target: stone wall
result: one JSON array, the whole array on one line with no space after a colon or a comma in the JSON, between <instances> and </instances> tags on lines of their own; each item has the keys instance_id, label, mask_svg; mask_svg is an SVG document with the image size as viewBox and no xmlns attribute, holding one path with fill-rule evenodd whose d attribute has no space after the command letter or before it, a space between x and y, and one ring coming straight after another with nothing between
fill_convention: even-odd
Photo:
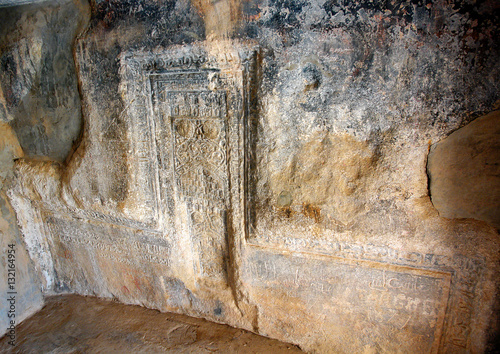
<instances>
[{"instance_id":1,"label":"stone wall","mask_svg":"<svg viewBox=\"0 0 500 354\"><path fill-rule=\"evenodd\" d=\"M28 234L19 232L18 223L22 218L17 218L7 195L15 177L15 160L22 158L63 162L71 152L74 143L80 134L82 122L80 101L72 49L77 30L85 26L85 18L81 11L89 4L80 4L67 1L50 1L40 5L12 7L13 3L0 2L6 8L0 8L0 111L0 201L1 269L0 291L4 300L0 305L0 332L4 333L13 321L17 324L43 306L42 292L48 288L42 285L40 275L48 273L33 261L32 253L37 252L38 234L31 239Z\"/></svg>"},{"instance_id":2,"label":"stone wall","mask_svg":"<svg viewBox=\"0 0 500 354\"><path fill-rule=\"evenodd\" d=\"M20 322L41 308L43 304L42 293L39 280L35 271L33 263L28 255L24 241L17 224L15 213L6 194L8 186L13 176L14 159L24 156L14 133L8 124L0 121L0 246L1 254L0 259L1 263L0 268L2 275L0 279L0 290L3 300L0 304L0 333L9 335L9 339L15 342L16 338L15 330L11 332Z\"/></svg>"},{"instance_id":3,"label":"stone wall","mask_svg":"<svg viewBox=\"0 0 500 354\"><path fill-rule=\"evenodd\" d=\"M16 161L17 180L10 193L28 249L42 281L44 293L73 292L112 298L161 310L180 312L243 328L300 345L305 350L323 352L482 352L492 347L497 328L499 239L496 227L475 219L452 219L434 206L435 190L429 150L438 151L433 145L478 117L496 109L499 82L498 13L493 2L458 2L408 1L388 2L286 1L92 1L90 24L76 42L74 54L84 122L81 139L73 145L75 134L48 142L76 148L64 164L57 163L57 154L44 153L52 162L24 158ZM499 191L498 176L493 172L487 188ZM18 118L19 132L31 126Z\"/></svg>"}]
</instances>

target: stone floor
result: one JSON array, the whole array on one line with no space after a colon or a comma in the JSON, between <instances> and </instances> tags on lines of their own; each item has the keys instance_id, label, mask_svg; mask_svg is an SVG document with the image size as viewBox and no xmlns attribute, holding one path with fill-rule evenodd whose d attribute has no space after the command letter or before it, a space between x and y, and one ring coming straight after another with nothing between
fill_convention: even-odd
<instances>
[{"instance_id":1,"label":"stone floor","mask_svg":"<svg viewBox=\"0 0 500 354\"><path fill-rule=\"evenodd\" d=\"M215 353L298 353L302 351L295 346L254 334L250 332L181 315L160 312L138 306L132 306L95 298L72 295L48 297L44 308L16 328L16 343L14 347L8 344L8 337L3 337L0 341L0 352L5 353L152 353Z\"/></svg>"}]
</instances>

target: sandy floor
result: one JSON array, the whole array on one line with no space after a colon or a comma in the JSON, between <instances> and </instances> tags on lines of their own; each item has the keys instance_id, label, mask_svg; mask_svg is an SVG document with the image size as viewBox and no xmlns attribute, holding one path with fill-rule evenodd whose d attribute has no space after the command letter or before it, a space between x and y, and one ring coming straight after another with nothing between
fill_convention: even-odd
<instances>
[{"instance_id":1,"label":"sandy floor","mask_svg":"<svg viewBox=\"0 0 500 354\"><path fill-rule=\"evenodd\" d=\"M125 305L110 301L87 297L68 295L47 298L46 307L16 328L16 347L9 346L7 337L0 339L0 352L5 353L152 353L164 352L173 353L297 353L301 352L297 347L231 327L181 315L160 312L136 306Z\"/></svg>"}]
</instances>

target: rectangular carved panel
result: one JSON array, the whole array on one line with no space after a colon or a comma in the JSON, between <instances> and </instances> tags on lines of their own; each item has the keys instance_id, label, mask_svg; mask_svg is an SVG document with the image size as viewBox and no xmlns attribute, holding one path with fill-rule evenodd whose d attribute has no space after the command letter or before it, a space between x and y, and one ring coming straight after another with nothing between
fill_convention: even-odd
<instances>
[{"instance_id":1,"label":"rectangular carved panel","mask_svg":"<svg viewBox=\"0 0 500 354\"><path fill-rule=\"evenodd\" d=\"M252 287L251 293L261 301L270 296L276 297L294 309L291 313L300 314L317 322L320 316L323 327L316 332L332 330L342 323L340 333L330 332L331 338L346 336L342 331L356 332L360 341L352 344L354 348L363 349L363 343L377 342L385 350L400 350L404 352L434 353L438 351L444 326L445 315L451 284L451 273L432 271L368 261L351 261L339 258L293 257L261 251L254 251L249 258L245 277ZM296 321L293 317L288 317L291 322ZM269 317L276 316L270 312Z\"/></svg>"},{"instance_id":2,"label":"rectangular carved panel","mask_svg":"<svg viewBox=\"0 0 500 354\"><path fill-rule=\"evenodd\" d=\"M244 239L243 214L245 131L249 108L248 97L254 75L255 49L244 45L236 45L221 51L214 51L201 45L173 47L165 51L124 53L121 59L124 95L130 103L128 113L132 120L143 120L142 112L151 123L151 139L154 143L155 172L148 176L157 189L158 224L174 245L185 250L183 261L188 269L190 264L196 276L214 282L227 282L228 238Z\"/></svg>"},{"instance_id":3,"label":"rectangular carved panel","mask_svg":"<svg viewBox=\"0 0 500 354\"><path fill-rule=\"evenodd\" d=\"M198 256L195 266L202 275L215 277L224 275L224 261L227 257L226 232L226 209L231 205L227 199L229 183L227 151L227 112L226 91L221 87L217 90L209 90L215 79L220 77L219 70L211 70L166 72L152 77L151 81L158 126L169 138L159 139L158 143L163 149L163 155L171 155L165 159L170 160L170 164L163 165L160 171L161 175L170 175L174 179L172 199L175 207L172 211L172 218L181 218L181 227L187 225L191 226L193 247ZM180 207L184 212L179 213Z\"/></svg>"},{"instance_id":4,"label":"rectangular carved panel","mask_svg":"<svg viewBox=\"0 0 500 354\"><path fill-rule=\"evenodd\" d=\"M161 238L159 234L146 231L123 228L117 229L101 223L89 223L83 224L66 216L59 216L46 214L45 221L48 229L52 236L55 236L55 240L69 249L78 250L86 249L86 251L95 252L98 256L121 263L138 265L142 262L149 262L169 266L170 251L171 246L165 239Z\"/></svg>"}]
</instances>

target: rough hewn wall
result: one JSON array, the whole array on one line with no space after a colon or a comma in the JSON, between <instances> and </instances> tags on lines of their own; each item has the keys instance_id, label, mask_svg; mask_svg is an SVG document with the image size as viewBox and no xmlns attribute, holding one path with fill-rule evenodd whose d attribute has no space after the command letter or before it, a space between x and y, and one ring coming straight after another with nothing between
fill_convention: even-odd
<instances>
[{"instance_id":1,"label":"rough hewn wall","mask_svg":"<svg viewBox=\"0 0 500 354\"><path fill-rule=\"evenodd\" d=\"M8 122L14 130L26 157L35 158L49 158L63 163L71 151L74 142L78 140L82 125L81 109L73 51L73 44L76 35L85 24L85 16L81 13L85 5L75 1L50 1L37 5L1 8L1 61L2 69L0 76L2 91L2 98L0 111L2 121Z\"/></svg>"},{"instance_id":2,"label":"rough hewn wall","mask_svg":"<svg viewBox=\"0 0 500 354\"><path fill-rule=\"evenodd\" d=\"M77 30L85 25L85 17L81 12L89 4L72 3L68 1L53 1L38 5L13 7L12 3L0 10L0 195L1 276L0 290L5 300L0 303L0 332L4 332L10 325L10 321L14 320L16 324L39 309L43 304L39 266L30 259L25 247L30 241L19 233L18 221L6 194L14 178L14 160L20 158L50 159L54 161L63 162L71 152L74 143L80 135L82 123L81 108L72 49ZM6 301L13 295L16 301Z\"/></svg>"},{"instance_id":3,"label":"rough hewn wall","mask_svg":"<svg viewBox=\"0 0 500 354\"><path fill-rule=\"evenodd\" d=\"M230 324L301 345L306 350L325 352L483 352L496 331L495 302L498 297L498 231L488 223L470 219L446 219L434 208L429 193L427 161L431 146L477 117L496 109L499 82L498 13L495 2L351 1L178 1L93 1L90 26L77 42L75 57L82 98L84 125L82 141L66 165L20 160L16 164L19 179L11 194L29 249L48 293L66 291L104 296L159 309L182 312ZM498 179L492 178L490 189L498 191Z\"/></svg>"},{"instance_id":4,"label":"rough hewn wall","mask_svg":"<svg viewBox=\"0 0 500 354\"><path fill-rule=\"evenodd\" d=\"M32 261L28 255L23 239L18 227L15 213L6 194L8 185L13 176L14 158L23 157L23 152L19 145L15 134L7 123L0 121L0 244L2 253L0 257L2 275L0 279L0 291L4 296L0 306L0 334L7 333L15 343L16 337L15 332L10 332L16 325L39 309L43 303L40 281L34 269Z\"/></svg>"}]
</instances>

